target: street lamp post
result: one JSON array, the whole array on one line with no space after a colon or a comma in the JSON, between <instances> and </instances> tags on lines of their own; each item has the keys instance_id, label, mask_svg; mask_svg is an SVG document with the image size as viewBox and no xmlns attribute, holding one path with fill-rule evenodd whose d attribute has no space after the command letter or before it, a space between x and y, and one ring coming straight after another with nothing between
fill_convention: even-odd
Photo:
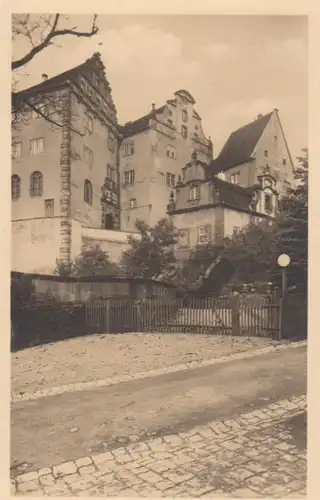
<instances>
[{"instance_id":1,"label":"street lamp post","mask_svg":"<svg viewBox=\"0 0 320 500\"><path fill-rule=\"evenodd\" d=\"M282 254L278 257L277 262L280 268L281 266L282 276L282 291L280 300L280 304L279 333L279 340L281 340L284 327L284 308L285 300L287 292L287 269L290 263L290 259L289 255L285 254Z\"/></svg>"}]
</instances>

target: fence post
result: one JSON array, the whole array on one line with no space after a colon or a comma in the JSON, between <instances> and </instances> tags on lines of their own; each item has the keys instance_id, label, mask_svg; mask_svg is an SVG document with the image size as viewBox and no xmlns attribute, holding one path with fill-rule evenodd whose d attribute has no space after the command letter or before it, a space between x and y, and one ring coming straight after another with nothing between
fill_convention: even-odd
<instances>
[{"instance_id":1,"label":"fence post","mask_svg":"<svg viewBox=\"0 0 320 500\"><path fill-rule=\"evenodd\" d=\"M111 309L110 305L111 306L110 302L111 302L110 298L107 298L105 302L105 325L106 333L111 333Z\"/></svg>"},{"instance_id":2,"label":"fence post","mask_svg":"<svg viewBox=\"0 0 320 500\"><path fill-rule=\"evenodd\" d=\"M284 305L285 298L282 293L279 297L279 322L278 335L278 339L276 340L280 341L282 340L284 323L284 311L285 303Z\"/></svg>"},{"instance_id":3,"label":"fence post","mask_svg":"<svg viewBox=\"0 0 320 500\"><path fill-rule=\"evenodd\" d=\"M241 332L240 331L240 297L238 293L235 293L233 297L232 298L231 307L232 327L232 336L239 336Z\"/></svg>"}]
</instances>

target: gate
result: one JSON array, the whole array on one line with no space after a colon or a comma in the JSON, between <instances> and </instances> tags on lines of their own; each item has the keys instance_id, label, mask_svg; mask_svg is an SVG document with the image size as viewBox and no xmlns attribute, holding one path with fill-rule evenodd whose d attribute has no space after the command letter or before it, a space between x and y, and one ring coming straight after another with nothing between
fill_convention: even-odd
<instances>
[{"instance_id":1,"label":"gate","mask_svg":"<svg viewBox=\"0 0 320 500\"><path fill-rule=\"evenodd\" d=\"M280 320L281 338L285 339L302 338L307 338L308 318L308 312L307 297L288 294L284 297L280 299Z\"/></svg>"}]
</instances>

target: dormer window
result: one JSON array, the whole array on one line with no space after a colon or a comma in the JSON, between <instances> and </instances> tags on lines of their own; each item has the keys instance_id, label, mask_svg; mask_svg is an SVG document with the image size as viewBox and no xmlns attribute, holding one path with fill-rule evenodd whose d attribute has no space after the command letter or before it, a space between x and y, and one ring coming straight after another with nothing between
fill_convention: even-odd
<instances>
[{"instance_id":1,"label":"dormer window","mask_svg":"<svg viewBox=\"0 0 320 500\"><path fill-rule=\"evenodd\" d=\"M236 172L232 174L231 174L230 178L230 182L233 184L237 184L237 186L240 182L240 172Z\"/></svg>"},{"instance_id":2,"label":"dormer window","mask_svg":"<svg viewBox=\"0 0 320 500\"><path fill-rule=\"evenodd\" d=\"M86 82L82 79L81 78L80 85L81 89L83 93L86 93L87 89Z\"/></svg>"},{"instance_id":3,"label":"dormer window","mask_svg":"<svg viewBox=\"0 0 320 500\"><path fill-rule=\"evenodd\" d=\"M200 198L200 190L198 185L194 185L190 187L189 194L189 201L198 201Z\"/></svg>"}]
</instances>

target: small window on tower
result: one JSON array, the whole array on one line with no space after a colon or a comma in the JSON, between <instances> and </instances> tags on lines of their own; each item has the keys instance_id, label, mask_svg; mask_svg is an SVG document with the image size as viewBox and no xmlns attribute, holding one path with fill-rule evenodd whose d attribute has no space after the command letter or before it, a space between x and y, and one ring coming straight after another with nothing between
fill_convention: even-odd
<instances>
[{"instance_id":1,"label":"small window on tower","mask_svg":"<svg viewBox=\"0 0 320 500\"><path fill-rule=\"evenodd\" d=\"M266 149L264 152L264 155L267 159L268 155L268 151Z\"/></svg>"},{"instance_id":2,"label":"small window on tower","mask_svg":"<svg viewBox=\"0 0 320 500\"><path fill-rule=\"evenodd\" d=\"M271 212L272 210L272 198L270 194L265 194L265 211L267 212Z\"/></svg>"},{"instance_id":3,"label":"small window on tower","mask_svg":"<svg viewBox=\"0 0 320 500\"><path fill-rule=\"evenodd\" d=\"M283 165L286 165L286 159L283 159Z\"/></svg>"}]
</instances>

